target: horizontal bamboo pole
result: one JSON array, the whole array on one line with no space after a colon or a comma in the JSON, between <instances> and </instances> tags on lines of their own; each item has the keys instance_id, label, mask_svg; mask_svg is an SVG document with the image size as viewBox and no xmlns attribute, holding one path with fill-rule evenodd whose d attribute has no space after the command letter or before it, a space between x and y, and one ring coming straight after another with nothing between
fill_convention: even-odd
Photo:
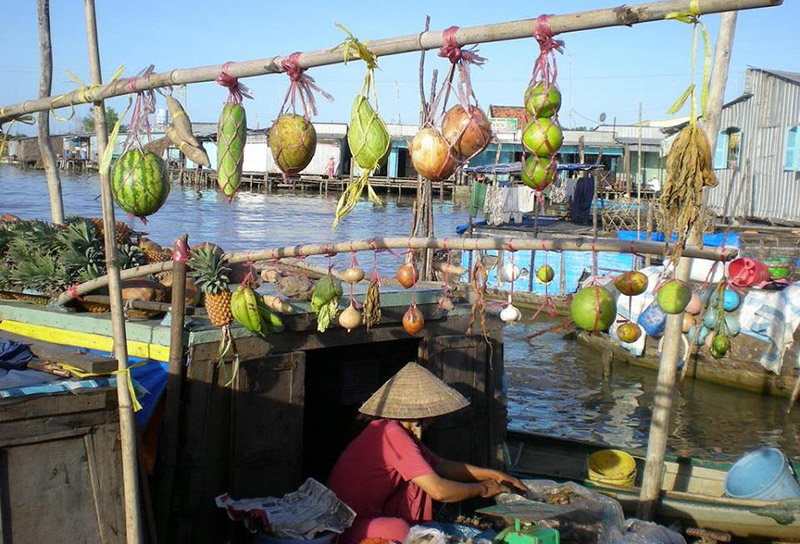
<instances>
[{"instance_id":1,"label":"horizontal bamboo pole","mask_svg":"<svg viewBox=\"0 0 800 544\"><path fill-rule=\"evenodd\" d=\"M470 238L379 238L335 243L288 246L253 251L226 253L227 260L230 264L275 260L286 258L368 251L379 251L387 249L415 250L422 249L464 250L468 251L485 250L500 250L509 251L526 250L549 251L588 251L664 255L668 254L669 244L662 243L611 239L593 239L589 237L560 238L522 238L500 237ZM736 249L701 249L695 246L687 246L683 251L683 257L722 261L726 261L736 257ZM120 271L120 279L125 280L171 270L174 262L166 261L132 268ZM72 290L61 293L57 300L60 305L68 303L76 295L81 295L108 285L107 275L79 285Z\"/></svg>"},{"instance_id":2,"label":"horizontal bamboo pole","mask_svg":"<svg viewBox=\"0 0 800 544\"><path fill-rule=\"evenodd\" d=\"M61 96L28 101L0 108L0 124L23 114L61 108L125 95L138 91L176 85L213 81L222 72L223 64L172 70L140 78L124 78L110 84L88 89L78 89ZM671 13L689 11L691 0L672 0L645 3L567 14L549 16L549 24L554 33L559 34L585 30L637 24L663 20ZM460 28L455 36L459 44L467 45L533 37L536 24L535 19L520 20ZM422 33L370 41L369 49L379 57L437 48L443 45L443 31L427 31ZM268 58L228 63L227 70L232 77L243 78L282 72L281 65L286 56L276 56ZM699 12L703 14L777 6L781 4L783 0L699 0ZM344 63L342 49L337 47L302 53L298 59L300 66L304 68Z\"/></svg>"}]
</instances>

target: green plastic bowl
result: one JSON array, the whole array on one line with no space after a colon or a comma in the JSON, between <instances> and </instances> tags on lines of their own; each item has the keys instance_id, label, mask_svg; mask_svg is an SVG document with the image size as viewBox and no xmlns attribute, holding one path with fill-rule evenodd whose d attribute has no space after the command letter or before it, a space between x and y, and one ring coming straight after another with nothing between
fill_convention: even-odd
<instances>
[{"instance_id":1,"label":"green plastic bowl","mask_svg":"<svg viewBox=\"0 0 800 544\"><path fill-rule=\"evenodd\" d=\"M773 258L762 261L767 265L771 278L772 279L785 279L789 277L790 271L790 265L786 260L778 258Z\"/></svg>"}]
</instances>

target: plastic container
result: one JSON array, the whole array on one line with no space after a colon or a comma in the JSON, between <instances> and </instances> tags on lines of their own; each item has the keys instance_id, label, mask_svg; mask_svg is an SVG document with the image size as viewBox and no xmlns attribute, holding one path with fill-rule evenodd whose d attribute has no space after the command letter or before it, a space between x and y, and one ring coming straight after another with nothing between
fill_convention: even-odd
<instances>
[{"instance_id":1,"label":"plastic container","mask_svg":"<svg viewBox=\"0 0 800 544\"><path fill-rule=\"evenodd\" d=\"M781 258L772 258L763 260L766 266L767 266L770 273L771 279L786 279L790 276L791 263L789 260Z\"/></svg>"},{"instance_id":2,"label":"plastic container","mask_svg":"<svg viewBox=\"0 0 800 544\"><path fill-rule=\"evenodd\" d=\"M326 532L313 539L288 539L282 538L266 533L255 533L253 536L253 542L257 544L330 544L338 534L331 532Z\"/></svg>"},{"instance_id":3,"label":"plastic container","mask_svg":"<svg viewBox=\"0 0 800 544\"><path fill-rule=\"evenodd\" d=\"M637 472L635 459L625 452L618 450L602 450L590 455L588 462L588 480L607 485L612 485L626 487L633 487Z\"/></svg>"},{"instance_id":4,"label":"plastic container","mask_svg":"<svg viewBox=\"0 0 800 544\"><path fill-rule=\"evenodd\" d=\"M655 300L642 313L639 317L637 322L649 336L656 337L661 337L664 333L667 314L662 310Z\"/></svg>"},{"instance_id":5,"label":"plastic container","mask_svg":"<svg viewBox=\"0 0 800 544\"><path fill-rule=\"evenodd\" d=\"M728 264L728 275L732 284L739 287L748 287L770 280L770 272L766 265L758 260L744 257L740 257L735 259Z\"/></svg>"},{"instance_id":6,"label":"plastic container","mask_svg":"<svg viewBox=\"0 0 800 544\"><path fill-rule=\"evenodd\" d=\"M730 497L744 499L771 500L793 499L800 498L800 486L795 477L785 455L779 450L775 448L763 448L747 454L733 465L726 476L725 485L725 494Z\"/></svg>"}]
</instances>

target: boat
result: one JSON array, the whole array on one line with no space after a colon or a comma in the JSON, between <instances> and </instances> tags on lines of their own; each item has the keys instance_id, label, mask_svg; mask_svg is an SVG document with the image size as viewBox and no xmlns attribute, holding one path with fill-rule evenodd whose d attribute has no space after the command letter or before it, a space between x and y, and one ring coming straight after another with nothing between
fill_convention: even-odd
<instances>
[{"instance_id":1,"label":"boat","mask_svg":"<svg viewBox=\"0 0 800 544\"><path fill-rule=\"evenodd\" d=\"M695 527L723 532L750 542L764 540L800 542L800 499L769 501L736 499L723 496L725 477L732 463L668 455L665 460L665 473L660 501L656 511L656 519L663 524L677 522L684 528ZM609 448L605 445L570 439L513 431L509 430L506 439L509 470L521 478L572 481L617 500L627 515L635 516L639 498L641 477L644 472L645 452L621 448L636 459L638 477L633 487L626 488L602 484L586 479L587 460L592 453ZM795 473L800 472L800 463L793 462Z\"/></svg>"}]
</instances>

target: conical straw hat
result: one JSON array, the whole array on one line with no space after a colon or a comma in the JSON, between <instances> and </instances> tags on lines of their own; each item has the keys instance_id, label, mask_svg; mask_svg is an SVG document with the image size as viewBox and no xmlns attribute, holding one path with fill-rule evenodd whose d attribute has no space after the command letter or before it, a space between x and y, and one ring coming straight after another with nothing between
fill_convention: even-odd
<instances>
[{"instance_id":1,"label":"conical straw hat","mask_svg":"<svg viewBox=\"0 0 800 544\"><path fill-rule=\"evenodd\" d=\"M410 362L392 377L361 406L360 412L368 415L391 419L419 419L443 415L462 409L470 403L465 397L418 364Z\"/></svg>"}]
</instances>

